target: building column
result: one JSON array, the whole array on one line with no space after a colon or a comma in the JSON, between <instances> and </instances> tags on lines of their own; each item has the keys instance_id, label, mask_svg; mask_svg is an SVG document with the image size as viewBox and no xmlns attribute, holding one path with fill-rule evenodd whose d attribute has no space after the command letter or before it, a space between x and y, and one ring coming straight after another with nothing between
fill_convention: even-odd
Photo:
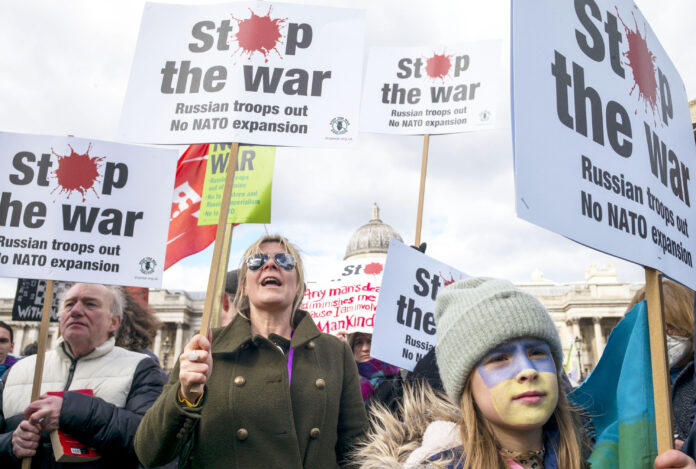
<instances>
[{"instance_id":1,"label":"building column","mask_svg":"<svg viewBox=\"0 0 696 469\"><path fill-rule=\"evenodd\" d=\"M37 324L32 322L28 327L27 336L27 345L28 343L37 342L38 340L38 326Z\"/></svg>"},{"instance_id":2,"label":"building column","mask_svg":"<svg viewBox=\"0 0 696 469\"><path fill-rule=\"evenodd\" d=\"M24 333L25 325L21 323L15 326L13 332L14 343L13 354L17 355L21 354L21 351L23 347Z\"/></svg>"},{"instance_id":3,"label":"building column","mask_svg":"<svg viewBox=\"0 0 696 469\"><path fill-rule=\"evenodd\" d=\"M49 331L50 335L50 344L49 346L51 350L55 349L59 334L59 330L58 326L54 327L50 327Z\"/></svg>"},{"instance_id":4,"label":"building column","mask_svg":"<svg viewBox=\"0 0 696 469\"><path fill-rule=\"evenodd\" d=\"M584 345L584 340L582 336L578 318L571 319L573 334L573 342L575 346L575 339L579 338L582 344ZM578 357L578 350L574 350L575 359L577 368L582 371L581 369L581 365L580 361ZM579 351L581 356L583 360L585 359L583 347Z\"/></svg>"},{"instance_id":5,"label":"building column","mask_svg":"<svg viewBox=\"0 0 696 469\"><path fill-rule=\"evenodd\" d=\"M605 344L604 339L602 334L601 323L600 325L601 318L597 317L594 317L593 320L595 339L596 364L599 360L602 354Z\"/></svg>"},{"instance_id":6,"label":"building column","mask_svg":"<svg viewBox=\"0 0 696 469\"><path fill-rule=\"evenodd\" d=\"M158 328L154 341L153 347L153 351L154 355L158 357L161 361L160 353L161 349L162 333L162 328Z\"/></svg>"},{"instance_id":7,"label":"building column","mask_svg":"<svg viewBox=\"0 0 696 469\"><path fill-rule=\"evenodd\" d=\"M177 325L175 340L175 344L173 360L177 362L181 354L183 349L183 323L179 322L178 321Z\"/></svg>"}]
</instances>

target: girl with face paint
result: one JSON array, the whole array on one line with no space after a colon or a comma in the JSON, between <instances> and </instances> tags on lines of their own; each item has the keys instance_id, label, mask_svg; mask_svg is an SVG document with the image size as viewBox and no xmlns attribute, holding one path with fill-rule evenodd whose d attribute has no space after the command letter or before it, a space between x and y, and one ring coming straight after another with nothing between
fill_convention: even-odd
<instances>
[{"instance_id":1,"label":"girl with face paint","mask_svg":"<svg viewBox=\"0 0 696 469\"><path fill-rule=\"evenodd\" d=\"M399 410L400 421L387 409L373 409L371 432L357 454L356 463L364 469L434 467L452 469L580 469L589 467L586 460L592 450L579 414L566 399L567 379L556 364L563 363L560 339L552 318L538 300L507 281L488 278L470 278L453 284L438 294L434 311L437 327L437 361L447 397L437 395L432 389L422 385L404 391L403 403ZM696 469L696 463L684 454L671 450L657 458L655 469L684 468Z\"/></svg>"},{"instance_id":2,"label":"girl with face paint","mask_svg":"<svg viewBox=\"0 0 696 469\"><path fill-rule=\"evenodd\" d=\"M580 431L579 418L571 408L561 388L562 380L555 363L562 363L562 347L553 320L539 301L506 281L486 278L473 278L454 284L437 298L435 313L438 330L437 357L446 391L451 401L459 404L461 415L458 425L462 445L431 458L447 457L453 461L448 467L467 468L499 467L526 468L556 468L581 469L584 449L589 449Z\"/></svg>"}]
</instances>

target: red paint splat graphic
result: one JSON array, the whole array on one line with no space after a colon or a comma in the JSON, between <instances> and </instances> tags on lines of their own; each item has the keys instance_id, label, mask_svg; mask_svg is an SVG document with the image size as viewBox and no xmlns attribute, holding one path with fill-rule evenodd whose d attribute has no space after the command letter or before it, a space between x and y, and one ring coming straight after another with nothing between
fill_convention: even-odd
<instances>
[{"instance_id":1,"label":"red paint splat graphic","mask_svg":"<svg viewBox=\"0 0 696 469\"><path fill-rule=\"evenodd\" d=\"M439 54L434 53L432 57L427 59L426 64L426 72L428 76L434 79L439 78L444 81L444 77L448 75L451 67L451 55Z\"/></svg>"},{"instance_id":2,"label":"red paint splat graphic","mask_svg":"<svg viewBox=\"0 0 696 469\"><path fill-rule=\"evenodd\" d=\"M376 275L382 273L383 269L382 265L378 263L370 263L365 266L364 272L365 274Z\"/></svg>"},{"instance_id":3,"label":"red paint splat graphic","mask_svg":"<svg viewBox=\"0 0 696 469\"><path fill-rule=\"evenodd\" d=\"M104 157L92 157L89 155L92 145L90 144L87 150L84 154L79 154L74 150L72 146L68 145L71 151L69 155L59 155L52 148L52 153L58 157L58 167L51 176L57 179L57 186L52 192L59 188L59 193L67 193L69 198L73 192L79 192L82 196L82 201L85 202L86 198L86 192L91 189L98 196L94 186L95 182L99 181L100 173L99 173Z\"/></svg>"},{"instance_id":4,"label":"red paint splat graphic","mask_svg":"<svg viewBox=\"0 0 696 469\"><path fill-rule=\"evenodd\" d=\"M440 272L440 276L443 280L443 282L445 287L450 285L454 283L456 281L453 276L451 272L450 273L450 280L447 280L445 276Z\"/></svg>"},{"instance_id":5,"label":"red paint splat graphic","mask_svg":"<svg viewBox=\"0 0 696 469\"><path fill-rule=\"evenodd\" d=\"M272 7L269 7L268 13L264 16L258 16L250 8L251 16L246 19L238 19L233 16L232 18L237 21L238 31L234 37L237 41L239 45L238 52L246 54L250 59L254 52L259 52L265 56L265 62L268 62L268 55L271 51L275 51L281 57L276 45L280 44L281 34L280 30L288 18L279 18L271 19L270 15Z\"/></svg>"},{"instance_id":6,"label":"red paint splat graphic","mask_svg":"<svg viewBox=\"0 0 696 469\"><path fill-rule=\"evenodd\" d=\"M634 85L631 90L630 95L637 87L639 92L638 99L644 100L646 112L648 105L652 108L653 114L657 114L657 84L655 76L655 68L654 64L656 57L649 49L647 43L647 26L644 24L645 34L641 36L635 16L632 11L635 25L635 31L631 30L624 22L619 13L616 7L617 15L623 25L625 30L628 44L628 50L622 54L628 60L624 63L630 67L632 71L634 79Z\"/></svg>"}]
</instances>

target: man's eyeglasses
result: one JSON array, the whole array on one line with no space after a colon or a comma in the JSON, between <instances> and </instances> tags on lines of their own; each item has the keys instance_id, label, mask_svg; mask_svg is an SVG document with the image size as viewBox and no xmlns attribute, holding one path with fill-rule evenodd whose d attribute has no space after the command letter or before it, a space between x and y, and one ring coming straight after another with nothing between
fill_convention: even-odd
<instances>
[{"instance_id":1,"label":"man's eyeglasses","mask_svg":"<svg viewBox=\"0 0 696 469\"><path fill-rule=\"evenodd\" d=\"M281 268L287 271L292 271L296 264L296 260L291 254L285 253L276 253L273 257L274 263ZM267 262L269 258L269 255L264 253L260 253L250 256L246 261L248 269L252 271L256 271L262 268Z\"/></svg>"},{"instance_id":2,"label":"man's eyeglasses","mask_svg":"<svg viewBox=\"0 0 696 469\"><path fill-rule=\"evenodd\" d=\"M0 344L6 344L10 342L10 339L8 338L0 338Z\"/></svg>"}]
</instances>

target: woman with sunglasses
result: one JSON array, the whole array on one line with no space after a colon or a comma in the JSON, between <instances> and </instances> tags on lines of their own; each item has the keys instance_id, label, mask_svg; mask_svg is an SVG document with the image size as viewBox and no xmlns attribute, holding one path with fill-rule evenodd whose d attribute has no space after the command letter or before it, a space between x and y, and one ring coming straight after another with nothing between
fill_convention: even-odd
<instances>
[{"instance_id":1,"label":"woman with sunglasses","mask_svg":"<svg viewBox=\"0 0 696 469\"><path fill-rule=\"evenodd\" d=\"M321 333L308 313L299 309L305 290L302 262L296 249L283 236L263 236L247 249L239 269L239 286L235 299L238 315L227 327L213 331L211 340L196 334L187 345L162 395L144 418L136 436L136 450L141 462L148 466L165 464L180 454L180 467L203 468L329 468L343 465L355 440L365 430L367 419L361 396L359 378L352 352L346 343L328 334Z\"/></svg>"}]
</instances>

